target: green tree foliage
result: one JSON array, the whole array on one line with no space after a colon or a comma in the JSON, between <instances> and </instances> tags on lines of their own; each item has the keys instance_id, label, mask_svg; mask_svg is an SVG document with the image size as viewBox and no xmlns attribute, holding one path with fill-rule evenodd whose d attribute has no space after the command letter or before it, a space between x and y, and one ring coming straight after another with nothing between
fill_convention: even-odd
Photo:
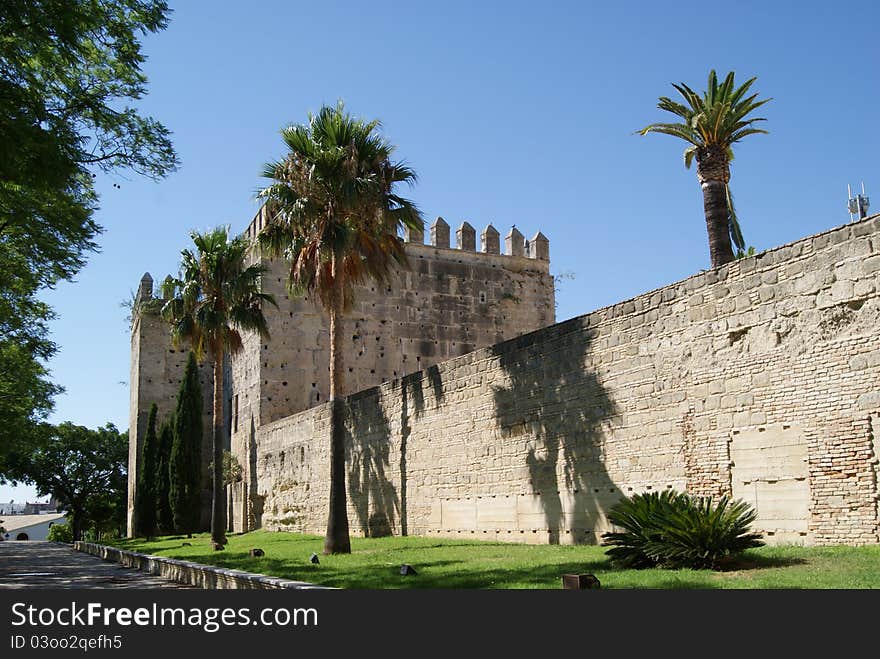
<instances>
[{"instance_id":1,"label":"green tree foliage","mask_svg":"<svg viewBox=\"0 0 880 659\"><path fill-rule=\"evenodd\" d=\"M47 323L52 317L51 310L37 299L38 290L72 278L84 265L87 252L96 249L95 239L101 229L92 217L98 202L93 183L95 171L129 170L158 179L178 166L167 129L155 120L141 115L126 103L142 98L146 89L140 37L166 28L169 9L164 1L140 0L4 0L0 5L0 245L0 479L14 479L15 464L37 441L35 426L51 411L53 396L62 390L48 382L44 363L57 349L48 338Z\"/></svg>"},{"instance_id":2,"label":"green tree foliage","mask_svg":"<svg viewBox=\"0 0 880 659\"><path fill-rule=\"evenodd\" d=\"M756 511L744 502L723 497L714 503L710 497L697 497L671 490L634 495L618 502L608 514L608 521L624 530L603 534L603 544L612 547L605 552L616 566L626 568L664 567L671 568L718 569L723 563L750 548L762 546L761 534L750 532L749 528L756 518Z\"/></svg>"},{"instance_id":3,"label":"green tree foliage","mask_svg":"<svg viewBox=\"0 0 880 659\"><path fill-rule=\"evenodd\" d=\"M163 317L172 323L172 337L176 345L185 341L191 345L196 356L209 358L213 366L214 390L212 412L213 422L212 449L212 503L211 532L214 545L226 545L225 501L222 469L223 433L223 357L239 352L243 346L241 332L254 332L267 341L269 334L262 308L264 302L278 306L272 296L261 292L261 276L267 269L259 263L248 266L245 261L251 245L245 235L230 239L228 227L220 227L202 234L195 232L191 234L197 253L183 249L180 278L167 277L163 285L163 298L167 300L161 312Z\"/></svg>"},{"instance_id":4,"label":"green tree foliage","mask_svg":"<svg viewBox=\"0 0 880 659\"><path fill-rule=\"evenodd\" d=\"M201 455L202 433L202 395L195 355L191 351L178 395L173 428L173 438L169 464L170 483L169 496L175 530L190 535L199 529L201 508Z\"/></svg>"},{"instance_id":5,"label":"green tree foliage","mask_svg":"<svg viewBox=\"0 0 880 659\"><path fill-rule=\"evenodd\" d=\"M43 434L39 447L31 453L22 468L22 480L33 483L41 495L51 494L70 515L74 540L80 540L88 522L104 514L98 509L103 505L105 497L124 500L128 451L127 435L118 431L112 423L95 430L65 422L57 426L41 425Z\"/></svg>"},{"instance_id":6,"label":"green tree foliage","mask_svg":"<svg viewBox=\"0 0 880 659\"><path fill-rule=\"evenodd\" d=\"M139 457L135 506L135 515L136 529L138 534L148 538L152 537L156 534L157 520L157 478L159 458L159 439L156 432L157 412L157 406L154 402L149 412L147 428Z\"/></svg>"},{"instance_id":7,"label":"green tree foliage","mask_svg":"<svg viewBox=\"0 0 880 659\"><path fill-rule=\"evenodd\" d=\"M652 132L671 135L690 143L684 152L684 164L689 169L695 157L697 161L697 176L702 188L712 267L717 267L735 259L733 247L739 250L746 249L729 186L730 172L729 164L734 159L732 145L749 135L768 132L752 125L767 119L747 116L771 99L757 100L757 94L747 95L756 78L751 78L739 87L735 87L734 72L730 72L720 84L713 69L709 75L707 90L701 96L682 83L672 85L685 101L685 105L660 96L658 108L682 118L682 123L653 123L638 132L643 135Z\"/></svg>"},{"instance_id":8,"label":"green tree foliage","mask_svg":"<svg viewBox=\"0 0 880 659\"><path fill-rule=\"evenodd\" d=\"M406 263L405 249L397 233L404 227L422 229L422 214L412 202L396 194L397 185L415 183L416 173L403 163L390 160L396 148L378 133L379 121L364 122L349 115L340 101L336 107L325 106L304 125L291 126L280 131L289 153L282 160L266 164L262 175L273 182L257 194L265 200L270 219L260 236L260 244L272 256L286 256L290 263L288 286L293 294L304 292L314 296L328 313L330 329L330 434L331 448L330 501L324 553L350 553L350 543L345 494L344 402L343 328L342 313L351 306L355 286L368 280L386 282L394 265Z\"/></svg>"},{"instance_id":9,"label":"green tree foliage","mask_svg":"<svg viewBox=\"0 0 880 659\"><path fill-rule=\"evenodd\" d=\"M61 523L55 523L50 526L47 536L47 540L55 542L70 543L73 541L73 533L70 525L66 520Z\"/></svg>"},{"instance_id":10,"label":"green tree foliage","mask_svg":"<svg viewBox=\"0 0 880 659\"><path fill-rule=\"evenodd\" d=\"M158 456L156 473L157 525L161 532L170 532L174 530L173 514L170 501L171 478L170 473L170 459L173 443L173 417L163 422L159 435Z\"/></svg>"}]
</instances>

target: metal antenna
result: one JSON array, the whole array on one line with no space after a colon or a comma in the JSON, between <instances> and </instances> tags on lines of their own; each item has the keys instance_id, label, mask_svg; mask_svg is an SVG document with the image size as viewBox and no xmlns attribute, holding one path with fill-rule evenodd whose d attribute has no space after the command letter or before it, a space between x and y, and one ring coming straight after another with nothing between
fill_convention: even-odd
<instances>
[{"instance_id":1,"label":"metal antenna","mask_svg":"<svg viewBox=\"0 0 880 659\"><path fill-rule=\"evenodd\" d=\"M855 221L863 219L867 216L870 204L869 199L866 195L864 183L862 180L861 185L862 192L854 197L852 196L851 187L848 183L848 200L847 204L850 215L850 220Z\"/></svg>"}]
</instances>

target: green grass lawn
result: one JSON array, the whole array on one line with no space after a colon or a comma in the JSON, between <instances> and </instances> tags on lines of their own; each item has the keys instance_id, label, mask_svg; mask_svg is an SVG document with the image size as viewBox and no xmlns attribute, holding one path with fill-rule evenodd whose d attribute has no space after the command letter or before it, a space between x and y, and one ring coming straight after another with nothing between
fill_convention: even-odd
<instances>
[{"instance_id":1,"label":"green grass lawn","mask_svg":"<svg viewBox=\"0 0 880 659\"><path fill-rule=\"evenodd\" d=\"M323 537L291 533L259 531L247 534L229 536L229 545L221 552L211 551L209 534L199 534L190 539L180 536L164 537L151 542L140 540L118 540L115 546L146 553L336 587L370 589L409 588L559 589L563 573L592 573L600 579L602 588L725 589L831 588L842 589L880 588L880 546L850 547L765 547L747 552L741 562L724 572L701 570L615 570L608 564L602 547L527 545L417 537L352 538L352 555L322 556ZM414 576L400 576L400 566L407 562L419 572ZM251 558L247 551L259 547L265 551L265 557ZM319 554L320 564L314 565L308 561L313 552Z\"/></svg>"}]
</instances>

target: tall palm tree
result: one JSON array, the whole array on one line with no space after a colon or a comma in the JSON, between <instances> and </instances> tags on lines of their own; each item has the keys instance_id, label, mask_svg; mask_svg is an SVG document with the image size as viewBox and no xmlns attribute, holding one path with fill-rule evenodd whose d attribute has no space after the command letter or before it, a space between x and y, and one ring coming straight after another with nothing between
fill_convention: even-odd
<instances>
[{"instance_id":1,"label":"tall palm tree","mask_svg":"<svg viewBox=\"0 0 880 659\"><path fill-rule=\"evenodd\" d=\"M161 312L163 317L172 323L172 336L175 346L187 341L199 360L207 356L212 363L214 380L213 401L212 471L213 483L211 530L212 541L221 547L226 544L223 484L223 367L224 357L238 352L243 348L241 331L256 332L265 340L270 336L262 309L263 303L277 304L272 296L261 292L261 276L266 270L261 264L245 265L250 244L245 236L229 239L229 227L219 227L204 233L190 233L198 253L183 249L180 278L167 277L161 288L166 301Z\"/></svg>"},{"instance_id":2,"label":"tall palm tree","mask_svg":"<svg viewBox=\"0 0 880 659\"><path fill-rule=\"evenodd\" d=\"M397 183L414 184L416 173L403 163L391 161L395 147L378 133L379 121L366 122L348 115L341 100L335 107L324 106L316 115L310 115L308 124L291 126L280 131L288 151L284 159L266 164L262 175L273 182L257 194L266 201L269 220L260 235L260 243L270 257L283 256L289 260L288 286L292 293L312 293L329 315L331 442L330 501L324 553L350 553L345 484L344 410L343 313L351 306L355 285L370 279L381 282L388 279L394 264L406 264L406 253L397 232L404 227L422 229L422 214L412 202L394 193Z\"/></svg>"},{"instance_id":3,"label":"tall palm tree","mask_svg":"<svg viewBox=\"0 0 880 659\"><path fill-rule=\"evenodd\" d=\"M702 189L712 267L716 267L735 259L731 243L740 251L745 247L729 186L730 174L729 164L733 157L732 145L748 135L768 132L752 126L755 122L767 120L759 117L748 118L749 114L771 99L757 100L757 94L745 96L756 78L751 78L738 88L734 88L734 72L729 72L720 86L714 69L709 75L707 90L700 96L683 83L672 85L685 100L686 105L678 103L667 97L660 97L657 107L683 118L683 123L653 123L638 132L643 135L652 132L661 133L681 138L690 144L684 151L684 164L689 169L695 157L697 161L697 175Z\"/></svg>"}]
</instances>

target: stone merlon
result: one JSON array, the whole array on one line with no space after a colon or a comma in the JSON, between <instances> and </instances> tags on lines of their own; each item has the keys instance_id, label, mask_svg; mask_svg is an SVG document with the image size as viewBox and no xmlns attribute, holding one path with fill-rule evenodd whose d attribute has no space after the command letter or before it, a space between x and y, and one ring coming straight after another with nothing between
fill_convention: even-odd
<instances>
[{"instance_id":1,"label":"stone merlon","mask_svg":"<svg viewBox=\"0 0 880 659\"><path fill-rule=\"evenodd\" d=\"M529 250L528 257L530 258L549 261L549 240L539 231L529 242Z\"/></svg>"},{"instance_id":2,"label":"stone merlon","mask_svg":"<svg viewBox=\"0 0 880 659\"><path fill-rule=\"evenodd\" d=\"M505 254L512 256L525 257L525 241L523 234L513 226L505 238Z\"/></svg>"},{"instance_id":3,"label":"stone merlon","mask_svg":"<svg viewBox=\"0 0 880 659\"><path fill-rule=\"evenodd\" d=\"M465 220L456 232L457 249L468 251L476 251L476 229Z\"/></svg>"},{"instance_id":4,"label":"stone merlon","mask_svg":"<svg viewBox=\"0 0 880 659\"><path fill-rule=\"evenodd\" d=\"M500 234L490 223L483 231L481 234L481 244L482 252L490 254L500 254Z\"/></svg>"},{"instance_id":5,"label":"stone merlon","mask_svg":"<svg viewBox=\"0 0 880 659\"><path fill-rule=\"evenodd\" d=\"M145 272L140 281L137 297L137 301L152 299L154 281L149 272Z\"/></svg>"},{"instance_id":6,"label":"stone merlon","mask_svg":"<svg viewBox=\"0 0 880 659\"><path fill-rule=\"evenodd\" d=\"M406 243L424 244L424 224L420 223L419 227L413 228L407 226L404 230L404 239Z\"/></svg>"},{"instance_id":7,"label":"stone merlon","mask_svg":"<svg viewBox=\"0 0 880 659\"><path fill-rule=\"evenodd\" d=\"M449 248L450 246L450 228L447 222L441 217L437 217L437 218L430 228L430 241L432 246L436 247Z\"/></svg>"}]
</instances>

